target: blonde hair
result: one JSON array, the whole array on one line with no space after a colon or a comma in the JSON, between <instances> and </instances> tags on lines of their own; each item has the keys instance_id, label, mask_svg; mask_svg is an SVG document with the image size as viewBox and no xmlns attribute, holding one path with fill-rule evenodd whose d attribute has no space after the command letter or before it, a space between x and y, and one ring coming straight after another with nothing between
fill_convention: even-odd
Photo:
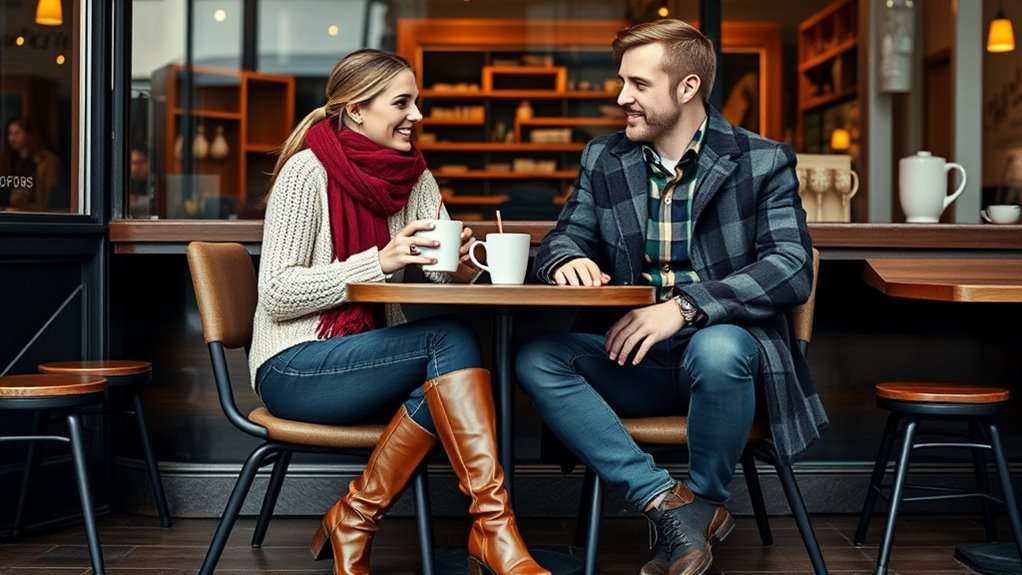
<instances>
[{"instance_id":1,"label":"blonde hair","mask_svg":"<svg viewBox=\"0 0 1022 575\"><path fill-rule=\"evenodd\" d=\"M383 91L398 74L405 70L414 71L410 64L403 58L392 53L374 49L360 49L345 56L334 67L329 76L325 93L326 97L326 104L311 111L296 127L282 145L270 181L268 190L263 202L267 201L277 177L282 168L291 157L303 149L306 135L313 124L326 118L340 117L338 121L342 124L347 116L347 106L351 104L367 104Z\"/></svg>"},{"instance_id":2,"label":"blonde hair","mask_svg":"<svg viewBox=\"0 0 1022 575\"><path fill-rule=\"evenodd\" d=\"M612 45L612 56L619 60L628 49L658 43L664 48L664 56L661 66L672 82L672 93L687 75L694 74L701 79L700 94L704 102L708 102L716 72L716 59L712 41L691 25L677 19L663 19L655 21L642 23L620 30Z\"/></svg>"}]
</instances>

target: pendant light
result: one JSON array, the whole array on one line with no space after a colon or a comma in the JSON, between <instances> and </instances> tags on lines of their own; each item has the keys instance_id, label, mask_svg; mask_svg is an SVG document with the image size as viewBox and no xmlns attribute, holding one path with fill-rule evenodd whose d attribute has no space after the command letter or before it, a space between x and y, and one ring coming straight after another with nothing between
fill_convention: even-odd
<instances>
[{"instance_id":1,"label":"pendant light","mask_svg":"<svg viewBox=\"0 0 1022 575\"><path fill-rule=\"evenodd\" d=\"M63 22L61 0L39 0L37 6L35 21L37 24L45 26L61 26Z\"/></svg>"},{"instance_id":2,"label":"pendant light","mask_svg":"<svg viewBox=\"0 0 1022 575\"><path fill-rule=\"evenodd\" d=\"M1010 52L1015 49L1015 44L1013 28L1011 20L1007 18L1003 10L1003 6L999 3L998 11L995 19L991 22L988 35L987 51L997 53Z\"/></svg>"}]
</instances>

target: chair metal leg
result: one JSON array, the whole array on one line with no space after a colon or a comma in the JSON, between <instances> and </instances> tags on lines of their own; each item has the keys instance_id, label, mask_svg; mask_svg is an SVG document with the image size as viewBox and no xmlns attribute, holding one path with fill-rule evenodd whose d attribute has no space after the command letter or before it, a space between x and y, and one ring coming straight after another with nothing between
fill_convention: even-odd
<instances>
[{"instance_id":1,"label":"chair metal leg","mask_svg":"<svg viewBox=\"0 0 1022 575\"><path fill-rule=\"evenodd\" d=\"M779 461L775 455L775 467L787 500L799 530L816 575L827 575L826 565L802 496L799 489L790 465Z\"/></svg>"},{"instance_id":2,"label":"chair metal leg","mask_svg":"<svg viewBox=\"0 0 1022 575\"><path fill-rule=\"evenodd\" d=\"M901 418L900 414L891 412L887 420L881 443L864 501L857 528L853 540L853 544L858 546L864 543L875 506L877 496L881 488L883 478L890 455L890 451L896 436L896 431Z\"/></svg>"},{"instance_id":3,"label":"chair metal leg","mask_svg":"<svg viewBox=\"0 0 1022 575\"><path fill-rule=\"evenodd\" d=\"M427 466L424 462L413 477L413 487L416 518L421 558L421 575L435 575L433 537L431 517L431 509L429 495Z\"/></svg>"},{"instance_id":4,"label":"chair metal leg","mask_svg":"<svg viewBox=\"0 0 1022 575\"><path fill-rule=\"evenodd\" d=\"M71 451L82 508L83 519L89 548L92 570L94 575L101 575L105 574L103 556L92 504L81 424L77 414L69 413L67 419Z\"/></svg>"},{"instance_id":5,"label":"chair metal leg","mask_svg":"<svg viewBox=\"0 0 1022 575\"><path fill-rule=\"evenodd\" d=\"M130 392L134 406L135 416L139 430L140 440L154 495L155 500L163 528L169 528L171 524L171 518L159 470L150 439L147 422L140 397L136 389L131 388Z\"/></svg>"},{"instance_id":6,"label":"chair metal leg","mask_svg":"<svg viewBox=\"0 0 1022 575\"><path fill-rule=\"evenodd\" d=\"M885 575L887 572L898 512L903 498L905 480L907 475L914 438L919 419L910 415L903 432L901 451L896 465L895 476L891 494L887 523L885 528L881 545L878 553L876 575Z\"/></svg>"},{"instance_id":7,"label":"chair metal leg","mask_svg":"<svg viewBox=\"0 0 1022 575\"><path fill-rule=\"evenodd\" d=\"M987 421L986 426L990 439L990 443L994 456L995 463L1002 486L1004 501L1012 526L1015 544L1020 557L1022 557L1022 523L1014 494L1009 470L1006 459L1002 450L998 429L994 423Z\"/></svg>"},{"instance_id":8,"label":"chair metal leg","mask_svg":"<svg viewBox=\"0 0 1022 575\"><path fill-rule=\"evenodd\" d=\"M972 454L977 490L983 493L990 493L984 448L973 448ZM981 506L984 520L987 542L992 543L998 540L993 501L985 497L980 497ZM973 443L990 445L978 422L975 418L970 418L969 423L970 435Z\"/></svg>"},{"instance_id":9,"label":"chair metal leg","mask_svg":"<svg viewBox=\"0 0 1022 575\"><path fill-rule=\"evenodd\" d=\"M595 575L597 558L599 545L600 525L602 517L603 480L593 472L593 481L587 521L587 530L584 575Z\"/></svg>"},{"instance_id":10,"label":"chair metal leg","mask_svg":"<svg viewBox=\"0 0 1022 575\"><path fill-rule=\"evenodd\" d=\"M232 530L258 469L263 466L264 460L276 450L276 446L264 442L250 454L245 463L230 496L224 512L212 539L200 571L198 575L213 575L214 571Z\"/></svg>"},{"instance_id":11,"label":"chair metal leg","mask_svg":"<svg viewBox=\"0 0 1022 575\"><path fill-rule=\"evenodd\" d=\"M12 538L17 539L19 535L27 502L29 490L35 468L38 464L37 441L29 441L20 486L12 532ZM31 434L37 436L42 434L49 414L45 411L38 411L34 413Z\"/></svg>"},{"instance_id":12,"label":"chair metal leg","mask_svg":"<svg viewBox=\"0 0 1022 575\"><path fill-rule=\"evenodd\" d=\"M251 543L251 547L260 548L262 544L276 505L289 464L293 455L292 451L282 451L274 466L267 487Z\"/></svg>"},{"instance_id":13,"label":"chair metal leg","mask_svg":"<svg viewBox=\"0 0 1022 575\"><path fill-rule=\"evenodd\" d=\"M591 518L590 513L586 512L588 503L592 500L593 485L596 479L596 474L587 466L585 470L580 498L579 510L577 518L574 543L576 547L586 547L588 539L589 523Z\"/></svg>"},{"instance_id":14,"label":"chair metal leg","mask_svg":"<svg viewBox=\"0 0 1022 575\"><path fill-rule=\"evenodd\" d=\"M742 454L741 463L756 521L762 544L766 546L772 546L773 541L761 485L753 453L748 447Z\"/></svg>"}]
</instances>

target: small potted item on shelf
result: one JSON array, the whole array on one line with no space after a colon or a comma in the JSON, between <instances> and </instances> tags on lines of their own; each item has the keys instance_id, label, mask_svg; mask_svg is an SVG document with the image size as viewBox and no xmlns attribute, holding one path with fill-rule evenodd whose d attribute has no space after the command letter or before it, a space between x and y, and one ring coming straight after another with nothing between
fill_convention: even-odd
<instances>
[{"instance_id":1,"label":"small potted item on shelf","mask_svg":"<svg viewBox=\"0 0 1022 575\"><path fill-rule=\"evenodd\" d=\"M215 131L216 134L209 148L209 154L211 158L221 160L227 158L229 154L229 148L228 143L224 134L224 127L221 125L217 125Z\"/></svg>"}]
</instances>

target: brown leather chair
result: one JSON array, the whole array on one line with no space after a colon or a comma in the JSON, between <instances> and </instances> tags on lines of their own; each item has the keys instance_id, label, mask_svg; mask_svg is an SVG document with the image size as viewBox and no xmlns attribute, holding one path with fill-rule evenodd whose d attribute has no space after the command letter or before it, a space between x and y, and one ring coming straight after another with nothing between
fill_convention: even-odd
<instances>
[{"instance_id":1,"label":"brown leather chair","mask_svg":"<svg viewBox=\"0 0 1022 575\"><path fill-rule=\"evenodd\" d=\"M759 412L740 460L746 481L762 543L766 546L773 545L766 509L755 463L757 459L774 466L816 574L826 575L827 571L823 557L790 464L782 461L777 455L764 414ZM660 447L679 447L687 444L687 418L683 416L661 416L644 418L623 419L622 423L640 445ZM595 575L600 522L602 511L602 479L587 468L582 500L589 499L587 514L580 521L580 528L587 529L585 569L586 575ZM812 333L819 259L819 251L813 248L813 286L809 299L792 311L792 322L802 353L806 352Z\"/></svg>"},{"instance_id":2,"label":"brown leather chair","mask_svg":"<svg viewBox=\"0 0 1022 575\"><path fill-rule=\"evenodd\" d=\"M253 322L257 298L257 282L255 268L251 257L241 244L193 242L188 245L187 255L205 340L208 346L221 406L229 421L242 431L263 440L247 458L227 504L200 571L200 575L212 575L257 471L268 464L274 465L252 542L253 548L261 545L288 467L294 452L353 454L368 456L379 440L385 424L337 426L314 424L277 418L260 406L246 416L239 411L235 401L224 349L248 348L251 342ZM423 574L433 575L432 533L425 472L423 467L416 472L413 482Z\"/></svg>"}]
</instances>

